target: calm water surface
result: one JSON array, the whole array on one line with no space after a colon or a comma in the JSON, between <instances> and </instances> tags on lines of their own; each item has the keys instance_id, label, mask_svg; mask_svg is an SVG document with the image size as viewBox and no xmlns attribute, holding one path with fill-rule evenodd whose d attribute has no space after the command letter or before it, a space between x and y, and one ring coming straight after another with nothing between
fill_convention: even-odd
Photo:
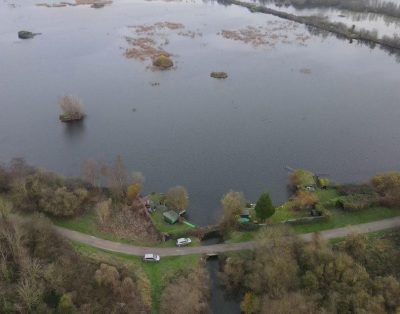
<instances>
[{"instance_id":1,"label":"calm water surface","mask_svg":"<svg viewBox=\"0 0 400 314\"><path fill-rule=\"evenodd\" d=\"M129 1L125 0L97 10L85 6L61 8L36 7L32 1L0 2L0 159L5 161L16 156L23 156L31 163L68 175L79 175L82 160L89 157L111 162L117 154L123 157L129 171L141 171L146 177L146 191L163 191L176 184L186 185L190 194L190 217L196 224L214 223L219 215L219 198L230 189L241 190L251 200L255 200L261 191L268 190L277 204L286 200L287 165L330 174L333 180L340 182L364 180L379 172L399 169L400 151L400 65L395 58L382 51L328 37L312 36L305 46L279 43L274 47L256 47L221 37L218 33L223 29L234 30L249 26L264 26L269 21L281 21L273 16L251 13L244 8L200 1L164 2ZM146 68L149 63L125 58L123 54L128 45L123 37L132 34L129 25L148 24L164 21L183 23L187 30L199 30L203 35L194 39L171 34L167 50L173 53L177 68L171 71L155 72ZM77 95L83 102L89 117L80 125L64 125L58 121L58 98L66 93ZM21 41L17 37L17 31L22 29L43 33L32 40ZM227 71L230 77L223 81L210 79L210 71ZM294 32L309 34L302 25ZM312 74L300 73L306 67ZM160 86L151 86L150 82L159 82Z\"/></svg>"}]
</instances>

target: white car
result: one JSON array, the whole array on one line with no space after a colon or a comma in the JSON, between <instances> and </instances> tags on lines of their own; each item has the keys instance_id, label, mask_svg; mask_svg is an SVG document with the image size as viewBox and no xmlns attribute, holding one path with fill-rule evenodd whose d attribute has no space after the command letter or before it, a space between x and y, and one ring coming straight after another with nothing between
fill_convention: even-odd
<instances>
[{"instance_id":1,"label":"white car","mask_svg":"<svg viewBox=\"0 0 400 314\"><path fill-rule=\"evenodd\" d=\"M155 254L145 254L144 258L142 259L146 262L159 262L160 260L160 256Z\"/></svg>"},{"instance_id":2,"label":"white car","mask_svg":"<svg viewBox=\"0 0 400 314\"><path fill-rule=\"evenodd\" d=\"M178 240L177 238L176 245L177 246L179 247L189 245L191 243L191 239L189 238L179 238Z\"/></svg>"}]
</instances>

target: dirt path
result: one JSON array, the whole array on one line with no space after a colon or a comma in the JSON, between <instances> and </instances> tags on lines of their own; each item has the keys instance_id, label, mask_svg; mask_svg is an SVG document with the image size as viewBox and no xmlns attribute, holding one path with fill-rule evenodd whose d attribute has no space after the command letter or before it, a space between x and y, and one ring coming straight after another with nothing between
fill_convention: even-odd
<instances>
[{"instance_id":1,"label":"dirt path","mask_svg":"<svg viewBox=\"0 0 400 314\"><path fill-rule=\"evenodd\" d=\"M206 246L179 248L162 248L142 247L110 241L59 227L55 227L58 232L65 237L71 240L90 245L94 247L110 251L128 254L131 255L142 256L146 253L154 253L163 256L178 256L194 254L215 254L233 251L247 250L255 248L255 242L229 243L218 244ZM319 234L325 239L339 238L354 233L359 234L383 230L393 228L400 227L400 217L396 217L378 221L323 231ZM309 242L312 237L312 233L299 235L305 240Z\"/></svg>"}]
</instances>

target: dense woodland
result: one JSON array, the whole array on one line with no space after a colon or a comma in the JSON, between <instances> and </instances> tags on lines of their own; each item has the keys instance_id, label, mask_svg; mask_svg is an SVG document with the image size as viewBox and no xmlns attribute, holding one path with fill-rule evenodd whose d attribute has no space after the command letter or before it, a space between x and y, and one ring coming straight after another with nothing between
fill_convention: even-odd
<instances>
[{"instance_id":1,"label":"dense woodland","mask_svg":"<svg viewBox=\"0 0 400 314\"><path fill-rule=\"evenodd\" d=\"M252 253L232 254L226 258L220 277L227 289L232 293L239 293L243 297L241 307L244 313L273 313L277 314L292 313L398 313L400 309L400 266L398 262L400 258L400 233L397 231L381 239L369 239L364 236L352 236L334 246L323 241L316 235L311 243L305 243L285 229L277 228L271 228L260 235L258 248Z\"/></svg>"},{"instance_id":2,"label":"dense woodland","mask_svg":"<svg viewBox=\"0 0 400 314\"><path fill-rule=\"evenodd\" d=\"M133 272L124 267L102 263L98 261L84 257L75 252L73 248L55 233L48 220L39 215L35 215L29 220L19 220L2 215L0 219L0 313L117 313L147 313L151 310L145 304L137 290L137 279Z\"/></svg>"},{"instance_id":3,"label":"dense woodland","mask_svg":"<svg viewBox=\"0 0 400 314\"><path fill-rule=\"evenodd\" d=\"M65 178L30 166L20 159L14 159L8 165L0 167L0 271L0 313L146 313L151 311L151 303L144 299L139 287L141 283L133 265L129 269L124 265L81 255L54 232L49 221L43 215L66 217L79 215L87 208L95 206L100 226L111 232L117 229L127 235L130 231L123 226L133 224L135 231L146 234L153 226L146 210L139 197L144 180L138 173L129 178L119 158L106 168L92 161L84 166L84 180ZM400 309L400 232L394 231L376 239L363 236L352 236L335 245L324 242L316 235L311 243L304 242L284 228L271 226L259 232L257 250L229 255L224 259L220 277L228 292L237 294L242 298L241 307L244 313L398 313ZM193 269L179 273L168 281L161 293L160 313L209 313L209 279L204 264ZM400 207L400 173L393 172L373 177L368 184L335 186L338 197L331 206L341 206L344 211L361 211L372 206ZM288 204L293 211L306 211L311 207L329 213L329 204L321 203L315 193L306 188L316 185L320 189L328 188L329 180L317 177L309 171L297 170L290 175L290 186L294 193ZM229 191L222 199L223 215L221 223L222 232L228 232L236 227L236 217L247 203L241 192ZM187 207L187 192L182 186L169 189L165 196L167 203L178 210ZM263 193L255 206L256 219L267 220L275 211L268 193ZM30 214L26 219L14 216L11 212ZM108 188L101 187L105 179Z\"/></svg>"}]
</instances>

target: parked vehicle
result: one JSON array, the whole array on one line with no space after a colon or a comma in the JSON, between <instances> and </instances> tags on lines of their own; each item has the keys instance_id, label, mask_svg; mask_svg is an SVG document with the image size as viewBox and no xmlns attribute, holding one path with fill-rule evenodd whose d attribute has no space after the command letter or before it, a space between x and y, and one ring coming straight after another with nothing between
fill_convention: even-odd
<instances>
[{"instance_id":1,"label":"parked vehicle","mask_svg":"<svg viewBox=\"0 0 400 314\"><path fill-rule=\"evenodd\" d=\"M155 254L145 254L144 258L142 259L146 262L159 262L160 260L160 256Z\"/></svg>"},{"instance_id":2,"label":"parked vehicle","mask_svg":"<svg viewBox=\"0 0 400 314\"><path fill-rule=\"evenodd\" d=\"M176 245L177 246L179 247L188 245L192 242L190 238L179 238L178 240L177 238Z\"/></svg>"}]
</instances>

